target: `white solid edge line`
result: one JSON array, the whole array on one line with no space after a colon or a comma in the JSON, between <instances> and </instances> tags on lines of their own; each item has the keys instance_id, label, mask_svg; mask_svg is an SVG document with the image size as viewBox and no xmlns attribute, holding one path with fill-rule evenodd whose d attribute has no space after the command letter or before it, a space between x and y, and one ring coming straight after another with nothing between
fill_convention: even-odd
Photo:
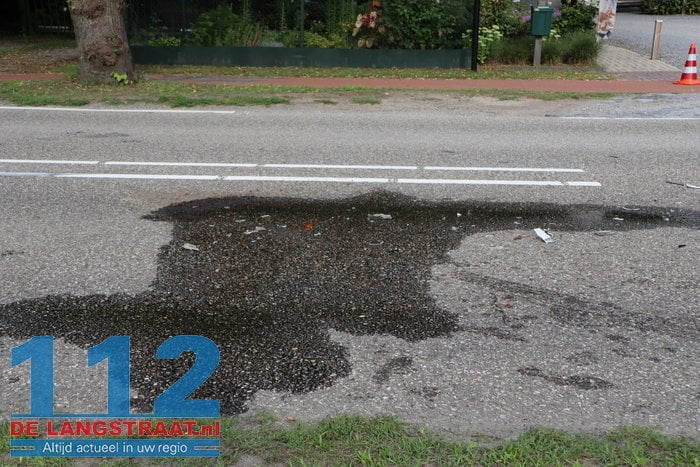
<instances>
[{"instance_id":1,"label":"white solid edge line","mask_svg":"<svg viewBox=\"0 0 700 467\"><path fill-rule=\"evenodd\" d=\"M478 180L456 179L397 179L396 182L400 184L447 184L470 185L508 185L531 186L563 186L562 182L556 181L538 181L516 180Z\"/></svg>"},{"instance_id":2,"label":"white solid edge line","mask_svg":"<svg viewBox=\"0 0 700 467\"><path fill-rule=\"evenodd\" d=\"M148 162L108 161L103 163L104 165L123 166L161 166L184 167L257 167L259 164L251 163L197 163L191 162Z\"/></svg>"},{"instance_id":3,"label":"white solid edge line","mask_svg":"<svg viewBox=\"0 0 700 467\"><path fill-rule=\"evenodd\" d=\"M680 121L687 120L691 121L696 120L700 120L700 117L613 117L597 116L593 117L581 116L561 116L560 119L581 120L628 120L633 121L640 120L661 121L665 120L672 121Z\"/></svg>"},{"instance_id":4,"label":"white solid edge line","mask_svg":"<svg viewBox=\"0 0 700 467\"><path fill-rule=\"evenodd\" d=\"M155 174L151 175L145 174L131 174L109 173L57 173L52 175L58 178L87 178L110 179L145 179L168 180L219 180L220 176L200 175L161 175Z\"/></svg>"},{"instance_id":5,"label":"white solid edge line","mask_svg":"<svg viewBox=\"0 0 700 467\"><path fill-rule=\"evenodd\" d=\"M577 186L596 187L602 187L601 183L593 181L592 182L584 181L572 181L568 182L565 183L570 186Z\"/></svg>"},{"instance_id":6,"label":"white solid edge line","mask_svg":"<svg viewBox=\"0 0 700 467\"><path fill-rule=\"evenodd\" d=\"M330 182L353 183L389 183L391 179L385 178L364 178L342 177L313 177L291 176L225 176L222 180L231 181L272 181L295 182Z\"/></svg>"},{"instance_id":7,"label":"white solid edge line","mask_svg":"<svg viewBox=\"0 0 700 467\"><path fill-rule=\"evenodd\" d=\"M69 160L38 160L10 159L0 159L0 163L6 163L29 164L62 164L85 165L95 165L99 164L99 161L91 161Z\"/></svg>"},{"instance_id":8,"label":"white solid edge line","mask_svg":"<svg viewBox=\"0 0 700 467\"><path fill-rule=\"evenodd\" d=\"M21 176L28 177L32 176L37 177L48 177L52 175L51 173L33 172L0 172L0 176L7 177L23 177Z\"/></svg>"},{"instance_id":9,"label":"white solid edge line","mask_svg":"<svg viewBox=\"0 0 700 467\"><path fill-rule=\"evenodd\" d=\"M233 110L187 110L165 109L124 109L102 108L76 108L54 107L40 107L18 106L0 106L0 110L21 110L44 111L77 112L91 112L114 113L155 113L178 114L233 114L238 111Z\"/></svg>"},{"instance_id":10,"label":"white solid edge line","mask_svg":"<svg viewBox=\"0 0 700 467\"><path fill-rule=\"evenodd\" d=\"M430 171L478 171L511 172L539 172L562 173L581 173L586 172L582 169L558 168L540 168L496 167L453 167L431 166L426 166L423 170Z\"/></svg>"},{"instance_id":11,"label":"white solid edge line","mask_svg":"<svg viewBox=\"0 0 700 467\"><path fill-rule=\"evenodd\" d=\"M417 170L418 166L393 166L371 165L342 165L320 164L277 164L271 163L269 164L262 164L262 167L269 168L306 168L317 169L315 168L324 169L353 169L376 170Z\"/></svg>"},{"instance_id":12,"label":"white solid edge line","mask_svg":"<svg viewBox=\"0 0 700 467\"><path fill-rule=\"evenodd\" d=\"M565 186L561 181L494 180L439 179L399 179L377 178L327 177L263 176L226 176L204 175L180 175L146 174L96 173L56 173L34 172L0 172L0 176L7 177L37 177L115 179L168 180L188 180L211 181L221 180L230 181L267 181L290 182L325 182L348 183L383 183L416 184L472 185L499 185L522 186ZM569 186L586 187L601 187L600 182L573 181L565 183Z\"/></svg>"}]
</instances>

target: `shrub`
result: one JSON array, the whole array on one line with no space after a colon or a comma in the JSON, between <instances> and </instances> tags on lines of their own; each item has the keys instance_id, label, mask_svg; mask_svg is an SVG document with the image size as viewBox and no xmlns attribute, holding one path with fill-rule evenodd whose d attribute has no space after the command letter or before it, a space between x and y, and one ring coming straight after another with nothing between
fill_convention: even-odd
<instances>
[{"instance_id":1,"label":"shrub","mask_svg":"<svg viewBox=\"0 0 700 467\"><path fill-rule=\"evenodd\" d=\"M594 31L578 31L563 36L558 41L562 43L561 62L568 64L592 64L595 60L600 49L601 45L596 39Z\"/></svg>"},{"instance_id":2,"label":"shrub","mask_svg":"<svg viewBox=\"0 0 700 467\"><path fill-rule=\"evenodd\" d=\"M542 54L542 63L553 64L562 63L576 65L593 63L600 49L600 43L596 41L595 33L591 31L579 31L563 35L559 38L552 36L543 41ZM529 35L509 38L503 38L495 42L492 46L489 61L504 64L527 64L532 63L534 52L534 38Z\"/></svg>"},{"instance_id":3,"label":"shrub","mask_svg":"<svg viewBox=\"0 0 700 467\"><path fill-rule=\"evenodd\" d=\"M214 9L201 14L192 29L192 42L197 45L210 46L252 46L259 45L262 40L263 32L263 28L260 24L245 20L237 15L226 4L222 4Z\"/></svg>"},{"instance_id":4,"label":"shrub","mask_svg":"<svg viewBox=\"0 0 700 467\"><path fill-rule=\"evenodd\" d=\"M532 62L534 47L534 39L530 36L520 36L516 37L509 37L503 38L497 41L492 45L488 61L504 64L526 64Z\"/></svg>"},{"instance_id":5,"label":"shrub","mask_svg":"<svg viewBox=\"0 0 700 467\"><path fill-rule=\"evenodd\" d=\"M461 48L462 44L462 34L468 27L468 13L464 2L459 0L388 0L384 4L383 18L388 32L387 43L391 48L420 49Z\"/></svg>"},{"instance_id":6,"label":"shrub","mask_svg":"<svg viewBox=\"0 0 700 467\"><path fill-rule=\"evenodd\" d=\"M563 34L570 33L577 31L585 31L594 30L596 25L594 18L597 16L598 8L593 5L587 5L581 0L571 0L567 1L563 1L561 7L560 16L553 21L553 27Z\"/></svg>"},{"instance_id":7,"label":"shrub","mask_svg":"<svg viewBox=\"0 0 700 467\"><path fill-rule=\"evenodd\" d=\"M327 36L317 33L309 31L304 31L304 47L311 48L348 48L347 40L340 34L332 34ZM299 31L287 31L280 36L279 39L285 47L300 47L300 35Z\"/></svg>"},{"instance_id":8,"label":"shrub","mask_svg":"<svg viewBox=\"0 0 700 467\"><path fill-rule=\"evenodd\" d=\"M382 46L386 40L387 31L384 22L383 9L380 1L376 0L372 0L366 13L362 13L357 16L352 33L353 39L355 37L357 46L361 48L378 48Z\"/></svg>"},{"instance_id":9,"label":"shrub","mask_svg":"<svg viewBox=\"0 0 700 467\"><path fill-rule=\"evenodd\" d=\"M548 40L543 41L542 45L541 62L544 64L556 64L561 62L561 58L563 54L566 47L566 42L559 39ZM533 56L534 54L534 44L533 46Z\"/></svg>"},{"instance_id":10,"label":"shrub","mask_svg":"<svg viewBox=\"0 0 700 467\"><path fill-rule=\"evenodd\" d=\"M681 14L683 11L683 0L643 0L641 6L643 12L650 14L662 15L677 14ZM686 0L685 10L685 14L700 14L700 0Z\"/></svg>"},{"instance_id":11,"label":"shrub","mask_svg":"<svg viewBox=\"0 0 700 467\"><path fill-rule=\"evenodd\" d=\"M492 48L499 40L503 38L503 34L498 26L495 24L492 28L485 27L481 27L479 33L478 43L477 60L479 64L483 64L488 59L492 52ZM464 43L464 47L468 49L471 48L471 36L472 30L467 30L463 35Z\"/></svg>"},{"instance_id":12,"label":"shrub","mask_svg":"<svg viewBox=\"0 0 700 467\"><path fill-rule=\"evenodd\" d=\"M515 3L511 0L482 0L480 12L481 14L481 27L491 28L496 25L506 37L512 37L528 33L529 27L529 10L524 10L520 4Z\"/></svg>"},{"instance_id":13,"label":"shrub","mask_svg":"<svg viewBox=\"0 0 700 467\"><path fill-rule=\"evenodd\" d=\"M147 40L146 44L149 46L161 46L176 47L181 45L181 41L179 38L167 35L162 36L154 37Z\"/></svg>"}]
</instances>

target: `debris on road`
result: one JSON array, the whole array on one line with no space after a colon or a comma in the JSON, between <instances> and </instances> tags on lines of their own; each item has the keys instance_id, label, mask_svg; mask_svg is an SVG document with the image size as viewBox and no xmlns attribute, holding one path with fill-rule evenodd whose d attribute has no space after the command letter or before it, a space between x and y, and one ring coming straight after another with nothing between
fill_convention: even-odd
<instances>
[{"instance_id":1,"label":"debris on road","mask_svg":"<svg viewBox=\"0 0 700 467\"><path fill-rule=\"evenodd\" d=\"M686 183L685 186L685 187L693 189L700 189L700 185L698 185Z\"/></svg>"},{"instance_id":2,"label":"debris on road","mask_svg":"<svg viewBox=\"0 0 700 467\"><path fill-rule=\"evenodd\" d=\"M640 211L640 208L635 208L624 206L621 208L626 211Z\"/></svg>"},{"instance_id":3,"label":"debris on road","mask_svg":"<svg viewBox=\"0 0 700 467\"><path fill-rule=\"evenodd\" d=\"M554 241L553 237L547 232L543 229L539 228L535 228L534 231L535 233L543 242L548 243L553 243Z\"/></svg>"},{"instance_id":4,"label":"debris on road","mask_svg":"<svg viewBox=\"0 0 700 467\"><path fill-rule=\"evenodd\" d=\"M624 219L619 217L613 217L612 219L616 221L624 221Z\"/></svg>"},{"instance_id":5,"label":"debris on road","mask_svg":"<svg viewBox=\"0 0 700 467\"><path fill-rule=\"evenodd\" d=\"M196 245L188 243L184 243L182 247L183 249L193 251L199 251L199 249Z\"/></svg>"},{"instance_id":6,"label":"debris on road","mask_svg":"<svg viewBox=\"0 0 700 467\"><path fill-rule=\"evenodd\" d=\"M244 234L245 235L249 235L268 230L265 228L260 226L256 226L254 229L245 231Z\"/></svg>"},{"instance_id":7,"label":"debris on road","mask_svg":"<svg viewBox=\"0 0 700 467\"><path fill-rule=\"evenodd\" d=\"M371 220L377 219L384 220L388 220L392 219L392 216L388 214L376 213L374 214L368 214L368 219Z\"/></svg>"},{"instance_id":8,"label":"debris on road","mask_svg":"<svg viewBox=\"0 0 700 467\"><path fill-rule=\"evenodd\" d=\"M314 223L310 221L308 222L306 222L303 224L305 229L308 230L313 230L314 226Z\"/></svg>"},{"instance_id":9,"label":"debris on road","mask_svg":"<svg viewBox=\"0 0 700 467\"><path fill-rule=\"evenodd\" d=\"M616 232L615 231L609 230L599 230L595 232L596 237L597 236L607 236L612 235Z\"/></svg>"}]
</instances>

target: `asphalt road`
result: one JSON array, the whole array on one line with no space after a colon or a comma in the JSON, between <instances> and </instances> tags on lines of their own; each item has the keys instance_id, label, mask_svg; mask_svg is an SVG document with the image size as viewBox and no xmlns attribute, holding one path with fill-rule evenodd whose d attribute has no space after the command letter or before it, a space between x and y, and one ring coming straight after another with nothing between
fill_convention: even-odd
<instances>
[{"instance_id":1,"label":"asphalt road","mask_svg":"<svg viewBox=\"0 0 700 467\"><path fill-rule=\"evenodd\" d=\"M650 56L655 20L659 19L664 21L660 43L660 59L682 70L688 55L689 44L700 42L700 17L688 15L644 15L638 12L630 11L617 12L615 27L610 39L610 43L636 51L648 57Z\"/></svg>"},{"instance_id":2,"label":"asphalt road","mask_svg":"<svg viewBox=\"0 0 700 467\"><path fill-rule=\"evenodd\" d=\"M185 363L153 363L154 346L173 334L209 335L222 348L222 366L195 395L220 399L224 414L263 410L307 420L346 411L369 414L393 413L404 419L461 434L514 435L527 426L542 425L578 431L594 431L626 424L656 425L670 432L700 436L698 281L700 191L687 186L700 184L697 137L700 126L693 99L658 96L578 103L428 101L422 110L394 100L375 108L303 106L199 112L125 112L0 109L0 220L0 411L27 410L27 368L7 366L9 349L28 336L44 334L60 337L57 367L67 367L56 387L60 411L99 410L105 400L98 388L105 368L81 369L82 350L114 334L131 335L134 341L133 407L147 411L154 396L184 371ZM556 240L546 245L532 231L546 227Z\"/></svg>"}]
</instances>

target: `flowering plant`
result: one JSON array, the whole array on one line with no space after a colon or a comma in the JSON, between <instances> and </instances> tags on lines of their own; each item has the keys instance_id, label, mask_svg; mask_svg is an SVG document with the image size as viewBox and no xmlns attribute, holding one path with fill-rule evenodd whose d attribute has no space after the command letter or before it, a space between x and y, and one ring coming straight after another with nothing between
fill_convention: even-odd
<instances>
[{"instance_id":1,"label":"flowering plant","mask_svg":"<svg viewBox=\"0 0 700 467\"><path fill-rule=\"evenodd\" d=\"M376 48L380 47L386 35L386 28L383 23L381 2L377 0L373 0L370 4L369 10L363 14L358 14L352 34L352 36L357 38L357 46L360 48Z\"/></svg>"}]
</instances>

